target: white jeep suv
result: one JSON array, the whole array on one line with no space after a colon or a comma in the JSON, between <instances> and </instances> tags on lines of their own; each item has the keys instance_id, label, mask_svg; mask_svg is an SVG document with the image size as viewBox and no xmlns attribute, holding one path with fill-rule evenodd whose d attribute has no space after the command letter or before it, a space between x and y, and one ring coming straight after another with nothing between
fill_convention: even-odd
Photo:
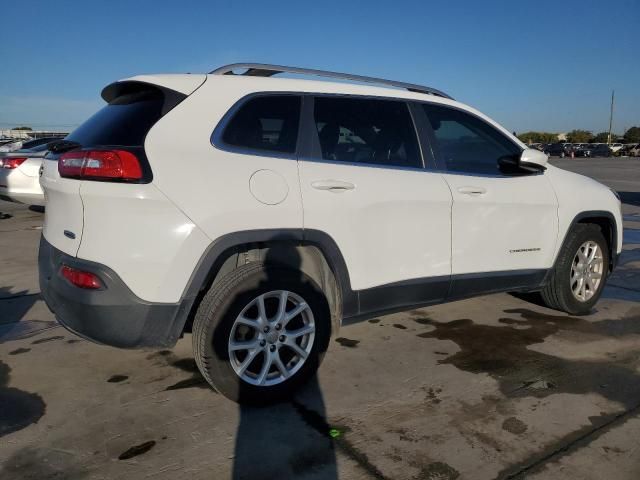
<instances>
[{"instance_id":1,"label":"white jeep suv","mask_svg":"<svg viewBox=\"0 0 640 480\"><path fill-rule=\"evenodd\" d=\"M140 76L112 83L101 92L107 105L52 149L45 161L41 179L47 205L39 256L41 291L63 326L87 339L119 347L171 347L184 332L192 332L195 359L204 377L216 390L241 403L266 403L283 399L313 374L342 321L501 291L541 291L547 306L574 314L588 313L600 295L622 249L622 223L619 200L610 189L590 179L550 166L544 153L528 148L509 132L479 112L432 88L372 78L262 64L235 64L204 74ZM336 77L359 84L272 77L282 73Z\"/></svg>"}]
</instances>

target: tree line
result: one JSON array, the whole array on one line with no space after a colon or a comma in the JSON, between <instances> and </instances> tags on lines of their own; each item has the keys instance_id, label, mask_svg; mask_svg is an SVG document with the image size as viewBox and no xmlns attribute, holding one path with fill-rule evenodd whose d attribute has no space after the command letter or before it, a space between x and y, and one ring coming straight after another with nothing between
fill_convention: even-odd
<instances>
[{"instance_id":1,"label":"tree line","mask_svg":"<svg viewBox=\"0 0 640 480\"><path fill-rule=\"evenodd\" d=\"M594 134L590 131L577 129L571 131L566 134L567 142L572 143L606 143L608 139L608 132L601 132ZM540 132L532 131L523 133L517 135L518 138L525 143L553 143L558 141L558 134L547 132ZM635 126L630 128L621 136L612 133L612 142L629 143L640 143L640 127Z\"/></svg>"}]
</instances>

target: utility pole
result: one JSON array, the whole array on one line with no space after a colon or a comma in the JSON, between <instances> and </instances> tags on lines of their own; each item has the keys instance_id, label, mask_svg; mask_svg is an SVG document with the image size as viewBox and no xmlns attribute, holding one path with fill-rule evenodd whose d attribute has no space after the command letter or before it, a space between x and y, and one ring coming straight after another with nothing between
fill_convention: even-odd
<instances>
[{"instance_id":1,"label":"utility pole","mask_svg":"<svg viewBox=\"0 0 640 480\"><path fill-rule=\"evenodd\" d=\"M615 90L612 90L611 102L610 113L610 120L608 136L608 145L612 144L611 143L612 125L613 114L614 108L614 96Z\"/></svg>"}]
</instances>

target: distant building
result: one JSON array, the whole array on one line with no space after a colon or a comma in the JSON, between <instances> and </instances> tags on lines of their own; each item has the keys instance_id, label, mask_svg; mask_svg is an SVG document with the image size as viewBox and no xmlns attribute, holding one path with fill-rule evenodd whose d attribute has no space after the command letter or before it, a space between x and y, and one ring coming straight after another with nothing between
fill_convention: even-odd
<instances>
[{"instance_id":1,"label":"distant building","mask_svg":"<svg viewBox=\"0 0 640 480\"><path fill-rule=\"evenodd\" d=\"M66 137L69 132L60 131L44 130L27 130L5 129L0 131L0 138L29 139L34 139L46 137Z\"/></svg>"}]
</instances>

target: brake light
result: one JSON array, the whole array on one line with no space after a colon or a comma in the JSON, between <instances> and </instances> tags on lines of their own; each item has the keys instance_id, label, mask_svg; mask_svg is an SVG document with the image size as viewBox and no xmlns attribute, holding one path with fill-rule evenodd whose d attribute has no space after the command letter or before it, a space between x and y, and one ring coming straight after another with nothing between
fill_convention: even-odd
<instances>
[{"instance_id":1,"label":"brake light","mask_svg":"<svg viewBox=\"0 0 640 480\"><path fill-rule=\"evenodd\" d=\"M11 157L13 158L8 158L0 159L0 168L10 169L14 169L20 166L23 162L27 160L27 157Z\"/></svg>"},{"instance_id":2,"label":"brake light","mask_svg":"<svg viewBox=\"0 0 640 480\"><path fill-rule=\"evenodd\" d=\"M80 270L64 265L63 265L60 271L61 275L74 285L80 288L87 289L98 289L102 287L100 279L93 273Z\"/></svg>"},{"instance_id":3,"label":"brake light","mask_svg":"<svg viewBox=\"0 0 640 480\"><path fill-rule=\"evenodd\" d=\"M123 150L81 150L64 153L60 157L58 163L58 170L61 177L70 178L79 178L100 180L105 179L137 180L142 178L142 169L138 159L133 153Z\"/></svg>"}]
</instances>

